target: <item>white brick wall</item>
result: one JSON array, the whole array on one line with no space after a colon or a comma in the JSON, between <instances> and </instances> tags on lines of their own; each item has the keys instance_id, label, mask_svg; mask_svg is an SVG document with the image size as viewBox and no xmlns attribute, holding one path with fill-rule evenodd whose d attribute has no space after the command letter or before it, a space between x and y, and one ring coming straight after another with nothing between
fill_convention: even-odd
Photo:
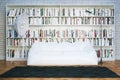
<instances>
[{"instance_id":1,"label":"white brick wall","mask_svg":"<svg viewBox=\"0 0 120 80\"><path fill-rule=\"evenodd\" d=\"M116 60L120 60L120 34L119 36L120 32L120 0L115 0L115 46L116 56Z\"/></svg>"},{"instance_id":2,"label":"white brick wall","mask_svg":"<svg viewBox=\"0 0 120 80\"><path fill-rule=\"evenodd\" d=\"M30 4L34 5L47 4L72 4L87 5L109 5L114 4L115 6L115 26L116 30L115 35L116 35L115 40L115 45L116 55L116 59L119 59L120 61L120 34L119 36L120 32L120 8L119 10L120 6L120 0L0 0L0 59L5 59L5 14L6 4L25 4L23 5L27 4L31 5Z\"/></svg>"}]
</instances>

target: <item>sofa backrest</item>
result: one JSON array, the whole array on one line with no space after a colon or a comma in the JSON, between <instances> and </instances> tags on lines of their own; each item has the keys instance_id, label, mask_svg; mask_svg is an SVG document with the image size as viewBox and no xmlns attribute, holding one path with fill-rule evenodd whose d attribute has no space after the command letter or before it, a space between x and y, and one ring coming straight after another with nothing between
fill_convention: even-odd
<instances>
[{"instance_id":1,"label":"sofa backrest","mask_svg":"<svg viewBox=\"0 0 120 80\"><path fill-rule=\"evenodd\" d=\"M35 42L32 46L32 47L37 48L39 48L41 52L42 51L82 51L86 50L91 51L89 50L94 50L93 46L89 43L91 42L77 42L73 43L65 42L60 43L54 42Z\"/></svg>"}]
</instances>

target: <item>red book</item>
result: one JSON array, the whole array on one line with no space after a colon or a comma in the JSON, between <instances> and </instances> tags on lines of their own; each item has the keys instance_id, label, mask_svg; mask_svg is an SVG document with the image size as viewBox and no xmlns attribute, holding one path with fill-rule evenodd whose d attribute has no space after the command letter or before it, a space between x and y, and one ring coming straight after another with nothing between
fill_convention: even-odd
<instances>
[{"instance_id":1,"label":"red book","mask_svg":"<svg viewBox=\"0 0 120 80\"><path fill-rule=\"evenodd\" d=\"M106 30L104 28L103 32L103 36L104 38L106 34Z\"/></svg>"},{"instance_id":2,"label":"red book","mask_svg":"<svg viewBox=\"0 0 120 80\"><path fill-rule=\"evenodd\" d=\"M97 56L100 57L100 50L97 51Z\"/></svg>"},{"instance_id":3,"label":"red book","mask_svg":"<svg viewBox=\"0 0 120 80\"><path fill-rule=\"evenodd\" d=\"M96 37L96 30L94 30L94 37Z\"/></svg>"}]
</instances>

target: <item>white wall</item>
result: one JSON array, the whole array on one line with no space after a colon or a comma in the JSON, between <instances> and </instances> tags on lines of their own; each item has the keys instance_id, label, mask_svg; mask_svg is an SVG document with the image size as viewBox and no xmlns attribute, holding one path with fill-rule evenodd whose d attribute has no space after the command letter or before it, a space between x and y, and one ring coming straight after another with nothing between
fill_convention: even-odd
<instances>
[{"instance_id":1,"label":"white wall","mask_svg":"<svg viewBox=\"0 0 120 80\"><path fill-rule=\"evenodd\" d=\"M26 4L30 5L30 4L34 5L47 4L72 4L87 5L109 5L114 4L115 6L115 26L116 30L115 35L116 35L115 40L115 45L116 57L117 61L119 59L120 61L120 48L119 50L120 46L120 40L119 42L120 38L120 34L119 36L120 32L120 9L119 11L120 5L120 0L0 0L0 59L5 59L5 16L6 8L6 4L21 4L26 5Z\"/></svg>"}]
</instances>

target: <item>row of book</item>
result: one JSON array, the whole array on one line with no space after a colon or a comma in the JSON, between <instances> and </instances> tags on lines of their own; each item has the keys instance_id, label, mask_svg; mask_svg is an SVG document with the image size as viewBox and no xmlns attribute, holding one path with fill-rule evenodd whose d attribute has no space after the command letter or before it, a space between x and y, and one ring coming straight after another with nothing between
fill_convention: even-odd
<instances>
[{"instance_id":1,"label":"row of book","mask_svg":"<svg viewBox=\"0 0 120 80\"><path fill-rule=\"evenodd\" d=\"M113 44L113 39L111 38L102 38L102 40L99 38L94 38L93 41L92 41L95 46L112 46Z\"/></svg>"},{"instance_id":2,"label":"row of book","mask_svg":"<svg viewBox=\"0 0 120 80\"><path fill-rule=\"evenodd\" d=\"M79 25L83 24L98 25L98 24L105 25L114 24L114 18L112 17L101 17L103 18L99 17L43 17L39 18L41 17L37 18L32 18L34 17L30 18L29 19L29 24L32 25L45 25L43 24L48 25L58 25L62 24L67 25ZM15 18L8 18L7 20L7 24L10 25L14 25Z\"/></svg>"},{"instance_id":3,"label":"row of book","mask_svg":"<svg viewBox=\"0 0 120 80\"><path fill-rule=\"evenodd\" d=\"M100 18L96 17L78 17L80 18L76 17L62 17L54 18L56 17L50 18L52 17L48 17L46 18L30 18L29 24L32 25L41 25L45 24L49 25L47 24L54 25L62 24L67 25L78 25L85 24L96 25L100 24L105 25L106 23L106 25L110 24L114 24L114 18L112 17L105 17L101 18L100 16Z\"/></svg>"},{"instance_id":4,"label":"row of book","mask_svg":"<svg viewBox=\"0 0 120 80\"><path fill-rule=\"evenodd\" d=\"M99 38L92 38L94 39L90 38L84 38L86 39L82 38L25 38L23 39L7 39L7 46L17 46L15 47L19 46L17 47L22 46L27 46L28 47L32 45L35 41L46 42L58 42L59 43L64 42L68 42L72 43L82 41L88 41L94 46L113 46L113 39L111 38L103 38L102 40Z\"/></svg>"},{"instance_id":5,"label":"row of book","mask_svg":"<svg viewBox=\"0 0 120 80\"><path fill-rule=\"evenodd\" d=\"M15 19L17 18L7 18L7 25L14 25Z\"/></svg>"},{"instance_id":6,"label":"row of book","mask_svg":"<svg viewBox=\"0 0 120 80\"><path fill-rule=\"evenodd\" d=\"M27 46L28 47L32 45L35 41L36 40L38 39L36 38L26 38L22 39L18 38L20 39L16 38L18 39L14 38L16 39L7 39L7 46L17 46L15 47L19 46L17 47L22 46Z\"/></svg>"},{"instance_id":7,"label":"row of book","mask_svg":"<svg viewBox=\"0 0 120 80\"><path fill-rule=\"evenodd\" d=\"M7 55L5 55L9 58L22 59L27 59L28 54L29 50L25 49L8 49L7 51ZM111 49L102 49L102 58L113 58L114 57L113 52L113 50ZM98 57L100 57L101 53L101 51L100 50L96 50Z\"/></svg>"},{"instance_id":8,"label":"row of book","mask_svg":"<svg viewBox=\"0 0 120 80\"><path fill-rule=\"evenodd\" d=\"M102 55L100 50L96 50L98 56L99 58L101 54L102 58L113 58L114 57L113 53L113 49L102 49Z\"/></svg>"},{"instance_id":9,"label":"row of book","mask_svg":"<svg viewBox=\"0 0 120 80\"><path fill-rule=\"evenodd\" d=\"M14 16L19 15L25 12L26 13L30 16L114 16L114 9L112 8L99 8L101 7L97 8L87 8L73 7L64 7L58 8L60 7L56 8L53 7L49 8L51 7L47 8L48 7L44 8L46 7L42 8L44 7L38 8L39 7L35 8L16 8L18 9L14 8L9 10L7 14L7 16Z\"/></svg>"},{"instance_id":10,"label":"row of book","mask_svg":"<svg viewBox=\"0 0 120 80\"><path fill-rule=\"evenodd\" d=\"M6 54L7 58L22 59L27 59L29 50L24 50L26 49L22 50L24 49L7 49L7 56Z\"/></svg>"},{"instance_id":11,"label":"row of book","mask_svg":"<svg viewBox=\"0 0 120 80\"><path fill-rule=\"evenodd\" d=\"M62 30L58 29L52 29L48 28L50 29L35 29L29 30L25 35L27 39L27 37L34 38L41 38L39 37L46 38L81 38L83 36L86 38L97 38L95 37L100 38L102 37L103 38L113 38L114 37L113 34L114 33L112 29L111 28L107 29L103 29L101 33L101 30L99 29L91 29L87 30L75 29L60 29ZM9 29L7 32L7 37L10 38L19 38L18 34L17 33L14 29Z\"/></svg>"}]
</instances>

